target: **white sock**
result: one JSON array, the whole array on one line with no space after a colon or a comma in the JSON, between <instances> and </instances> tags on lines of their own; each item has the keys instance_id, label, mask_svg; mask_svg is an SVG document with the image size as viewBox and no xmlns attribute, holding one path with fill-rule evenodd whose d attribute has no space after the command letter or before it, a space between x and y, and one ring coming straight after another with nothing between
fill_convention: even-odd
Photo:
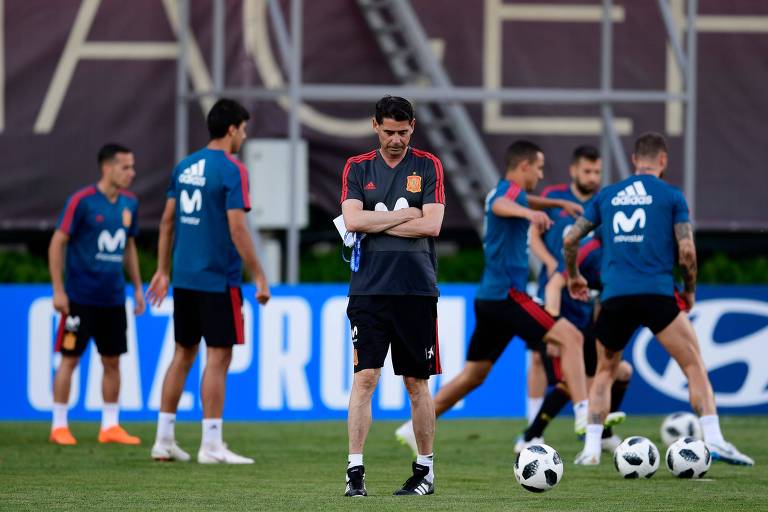
<instances>
[{"instance_id":1,"label":"white sock","mask_svg":"<svg viewBox=\"0 0 768 512\"><path fill-rule=\"evenodd\" d=\"M603 430L603 424L588 424L586 430L585 446L584 451L590 454L600 454L601 450L601 442Z\"/></svg>"},{"instance_id":2,"label":"white sock","mask_svg":"<svg viewBox=\"0 0 768 512\"><path fill-rule=\"evenodd\" d=\"M214 447L219 447L223 445L223 421L220 417L216 419L202 419L202 426L203 433L202 444L204 445Z\"/></svg>"},{"instance_id":3,"label":"white sock","mask_svg":"<svg viewBox=\"0 0 768 512\"><path fill-rule=\"evenodd\" d=\"M56 403L54 401L52 412L53 412L52 425L52 429L55 429L63 427L68 427L68 421L67 417L68 411L68 404Z\"/></svg>"},{"instance_id":4,"label":"white sock","mask_svg":"<svg viewBox=\"0 0 768 512\"><path fill-rule=\"evenodd\" d=\"M102 412L101 429L104 430L108 429L119 424L119 403L104 403L103 405Z\"/></svg>"},{"instance_id":5,"label":"white sock","mask_svg":"<svg viewBox=\"0 0 768 512\"><path fill-rule=\"evenodd\" d=\"M428 467L429 471L428 475L425 477L430 483L434 481L433 458L433 454L423 455L419 454L417 457L417 464Z\"/></svg>"},{"instance_id":6,"label":"white sock","mask_svg":"<svg viewBox=\"0 0 768 512\"><path fill-rule=\"evenodd\" d=\"M544 401L544 397L532 397L528 396L526 403L526 414L528 422L528 425L532 424L536 417Z\"/></svg>"},{"instance_id":7,"label":"white sock","mask_svg":"<svg viewBox=\"0 0 768 512\"><path fill-rule=\"evenodd\" d=\"M363 455L362 453L358 454L351 454L351 452L348 456L348 465L347 469L349 469L356 466L362 466L363 464Z\"/></svg>"},{"instance_id":8,"label":"white sock","mask_svg":"<svg viewBox=\"0 0 768 512\"><path fill-rule=\"evenodd\" d=\"M574 404L573 409L574 407L574 413L578 415L579 414L586 414L588 410L588 400L583 400L579 402Z\"/></svg>"},{"instance_id":9,"label":"white sock","mask_svg":"<svg viewBox=\"0 0 768 512\"><path fill-rule=\"evenodd\" d=\"M700 416L699 420L702 428L704 439L707 443L723 444L725 441L721 432L718 415L713 415Z\"/></svg>"},{"instance_id":10,"label":"white sock","mask_svg":"<svg viewBox=\"0 0 768 512\"><path fill-rule=\"evenodd\" d=\"M173 442L175 439L175 429L176 413L168 413L160 412L158 416L158 420L156 438L157 441L166 442Z\"/></svg>"}]
</instances>

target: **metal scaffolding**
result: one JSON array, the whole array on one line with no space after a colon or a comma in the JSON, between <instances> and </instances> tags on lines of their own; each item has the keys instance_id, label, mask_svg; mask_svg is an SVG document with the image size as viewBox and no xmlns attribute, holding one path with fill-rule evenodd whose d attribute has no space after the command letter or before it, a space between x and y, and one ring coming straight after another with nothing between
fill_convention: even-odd
<instances>
[{"instance_id":1,"label":"metal scaffolding","mask_svg":"<svg viewBox=\"0 0 768 512\"><path fill-rule=\"evenodd\" d=\"M612 87L613 65L613 0L602 0L600 87L596 89L552 88L507 88L459 87L451 85L449 80L435 80L435 76L448 76L435 58L428 64L433 67L429 85L363 85L303 84L301 75L303 0L290 0L290 31L286 25L278 0L269 0L269 14L284 69L288 75L288 88L243 87L226 87L224 43L225 25L225 0L213 0L212 31L212 62L213 86L211 90L190 92L187 80L187 61L189 53L189 0L177 0L180 22L176 101L176 160L182 159L188 151L188 103L203 97L228 97L240 99L271 99L286 98L290 100L288 135L292 149L290 184L298 182L296 152L300 139L301 131L298 107L305 101L356 102L377 100L388 93L427 103L478 103L492 100L517 104L591 104L600 106L603 130L601 140L605 180L610 180L614 163L621 178L629 176L630 168L615 125L613 105L625 103L653 103L680 102L685 105L684 150L683 154L684 190L693 216L695 209L696 102L697 41L695 22L698 10L698 0L688 0L684 23L686 39L684 48L668 0L657 0L660 13L676 63L685 79L682 93L669 93L664 90L619 90ZM295 211L295 198L291 197L291 221L287 233L287 282L298 283L299 233ZM375 0L380 4L397 7L408 6L408 0ZM421 26L416 18L403 21L411 26ZM429 48L413 48L414 52L424 54ZM405 15L415 17L413 10L408 8Z\"/></svg>"}]
</instances>

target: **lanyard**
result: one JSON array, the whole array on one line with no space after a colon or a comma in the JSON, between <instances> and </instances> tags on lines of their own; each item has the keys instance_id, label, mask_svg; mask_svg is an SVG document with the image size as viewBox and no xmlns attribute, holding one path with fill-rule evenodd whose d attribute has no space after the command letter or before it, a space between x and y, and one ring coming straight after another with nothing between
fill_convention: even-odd
<instances>
[{"instance_id":1,"label":"lanyard","mask_svg":"<svg viewBox=\"0 0 768 512\"><path fill-rule=\"evenodd\" d=\"M359 269L361 256L361 242L365 235L365 234L352 233L348 232L345 235L345 242L342 247L342 257L345 262L349 262L351 271L356 273ZM351 244L352 250L349 260L344 254L344 246L349 246L348 240Z\"/></svg>"}]
</instances>

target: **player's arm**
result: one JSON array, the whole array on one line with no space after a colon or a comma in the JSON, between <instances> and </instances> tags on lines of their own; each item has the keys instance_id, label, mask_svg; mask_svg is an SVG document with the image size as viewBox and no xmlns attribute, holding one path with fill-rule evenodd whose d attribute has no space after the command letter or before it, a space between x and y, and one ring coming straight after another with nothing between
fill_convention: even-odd
<instances>
[{"instance_id":1,"label":"player's arm","mask_svg":"<svg viewBox=\"0 0 768 512\"><path fill-rule=\"evenodd\" d=\"M366 233L378 233L386 231L405 222L422 217L422 212L417 208L411 207L393 211L371 211L363 209L363 202L358 199L347 199L342 202L342 212L346 228L349 232Z\"/></svg>"},{"instance_id":2,"label":"player's arm","mask_svg":"<svg viewBox=\"0 0 768 512\"><path fill-rule=\"evenodd\" d=\"M124 265L134 289L134 295L135 305L134 312L137 316L143 314L146 306L142 288L142 284L139 266L139 261L134 237L129 237L127 241L124 256Z\"/></svg>"},{"instance_id":3,"label":"player's arm","mask_svg":"<svg viewBox=\"0 0 768 512\"><path fill-rule=\"evenodd\" d=\"M544 265L547 271L547 277L550 277L557 271L558 263L557 259L549 252L542 238L542 233L538 227L534 224L532 224L529 231L529 242L530 248L533 253Z\"/></svg>"},{"instance_id":4,"label":"player's arm","mask_svg":"<svg viewBox=\"0 0 768 512\"><path fill-rule=\"evenodd\" d=\"M684 297L689 309L693 307L695 299L695 295L697 276L697 258L692 225L689 221L673 225L678 247L678 263L683 277L684 285Z\"/></svg>"},{"instance_id":5,"label":"player's arm","mask_svg":"<svg viewBox=\"0 0 768 512\"><path fill-rule=\"evenodd\" d=\"M584 213L584 208L579 204L575 202L561 199L553 199L545 197L533 195L528 195L529 206L533 209L538 210L545 210L551 208L559 208L565 210L570 215L575 218L577 218Z\"/></svg>"},{"instance_id":6,"label":"player's arm","mask_svg":"<svg viewBox=\"0 0 768 512\"><path fill-rule=\"evenodd\" d=\"M562 289L567 285L565 276L559 272L555 272L549 279L545 287L545 310L555 317L559 316L561 307Z\"/></svg>"},{"instance_id":7,"label":"player's arm","mask_svg":"<svg viewBox=\"0 0 768 512\"><path fill-rule=\"evenodd\" d=\"M64 271L65 252L70 236L60 229L56 229L51 239L48 250L49 270L54 295L53 298L53 305L56 311L67 316L69 312L69 304L68 297L65 291L63 275Z\"/></svg>"},{"instance_id":8,"label":"player's arm","mask_svg":"<svg viewBox=\"0 0 768 512\"><path fill-rule=\"evenodd\" d=\"M533 210L522 205L507 197L501 196L495 199L491 206L491 212L500 217L514 218L512 217L527 219L541 231L545 231L551 227L552 221L547 215L542 212Z\"/></svg>"},{"instance_id":9,"label":"player's arm","mask_svg":"<svg viewBox=\"0 0 768 512\"><path fill-rule=\"evenodd\" d=\"M257 301L262 305L267 303L271 296L268 283L262 266L257 256L249 229L245 210L241 209L227 209L227 216L230 234L232 241L252 279L257 289L256 294Z\"/></svg>"},{"instance_id":10,"label":"player's arm","mask_svg":"<svg viewBox=\"0 0 768 512\"><path fill-rule=\"evenodd\" d=\"M572 297L579 300L587 301L589 297L587 282L585 278L579 272L577 261L580 240L586 236L596 225L584 217L579 217L564 239L564 253L568 278L568 285L569 291Z\"/></svg>"},{"instance_id":11,"label":"player's arm","mask_svg":"<svg viewBox=\"0 0 768 512\"><path fill-rule=\"evenodd\" d=\"M155 305L160 305L166 296L168 291L170 278L171 260L171 251L173 242L176 202L176 198L168 198L162 215L159 227L158 252L158 260L157 269L148 287L147 294L150 304Z\"/></svg>"},{"instance_id":12,"label":"player's arm","mask_svg":"<svg viewBox=\"0 0 768 512\"><path fill-rule=\"evenodd\" d=\"M387 234L401 237L410 238L437 237L440 233L445 211L445 205L441 203L429 203L423 205L422 213L422 217L407 221L385 231Z\"/></svg>"}]
</instances>

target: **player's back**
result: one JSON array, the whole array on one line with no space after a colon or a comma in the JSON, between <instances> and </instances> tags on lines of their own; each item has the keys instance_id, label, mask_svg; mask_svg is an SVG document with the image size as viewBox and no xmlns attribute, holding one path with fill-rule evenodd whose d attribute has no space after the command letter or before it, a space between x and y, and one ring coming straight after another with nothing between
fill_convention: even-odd
<instances>
[{"instance_id":1,"label":"player's back","mask_svg":"<svg viewBox=\"0 0 768 512\"><path fill-rule=\"evenodd\" d=\"M241 279L242 263L231 239L227 215L229 209L250 209L247 172L242 164L223 151L204 148L183 159L175 168L168 191L168 197L176 200L173 264L173 283L174 287L211 292L224 292L229 285L239 285Z\"/></svg>"},{"instance_id":2,"label":"player's back","mask_svg":"<svg viewBox=\"0 0 768 512\"><path fill-rule=\"evenodd\" d=\"M603 233L604 254L602 276L604 287L603 299L617 296L647 294L671 295L674 283L673 268L675 263L676 243L674 232L675 224L689 221L687 204L683 195L678 189L650 174L639 174L607 187L599 193L597 199L585 213L587 220L604 224Z\"/></svg>"}]
</instances>

